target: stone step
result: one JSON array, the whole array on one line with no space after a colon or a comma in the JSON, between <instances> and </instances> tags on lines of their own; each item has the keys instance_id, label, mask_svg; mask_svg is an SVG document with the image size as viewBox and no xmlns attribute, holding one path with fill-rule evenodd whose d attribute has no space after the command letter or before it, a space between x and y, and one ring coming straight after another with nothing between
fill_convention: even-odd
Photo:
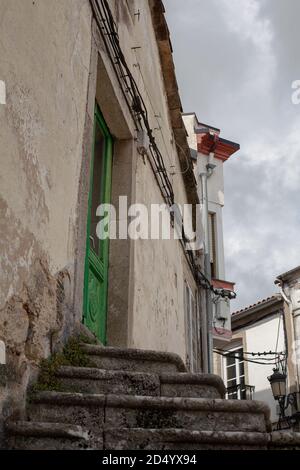
<instances>
[{"instance_id":1,"label":"stone step","mask_svg":"<svg viewBox=\"0 0 300 470\"><path fill-rule=\"evenodd\" d=\"M107 450L229 450L279 449L294 450L300 450L300 433L289 431L278 431L271 433L227 431L204 431L169 428L164 429L126 428L105 428L103 438L91 439L91 433L84 431L81 426L67 424L38 422L19 421L11 422L5 427L9 436L8 441L8 448L18 450L62 450L75 449L82 450L86 449Z\"/></svg>"},{"instance_id":2,"label":"stone step","mask_svg":"<svg viewBox=\"0 0 300 470\"><path fill-rule=\"evenodd\" d=\"M254 401L227 400L217 399L193 398L148 397L107 395L106 399L105 412L105 424L109 427L150 428L173 428L197 430L265 432L271 429L269 418L269 409L265 403Z\"/></svg>"},{"instance_id":3,"label":"stone step","mask_svg":"<svg viewBox=\"0 0 300 470\"><path fill-rule=\"evenodd\" d=\"M102 449L103 447L103 439L96 438L92 439L90 434L80 426L71 424L48 422L12 421L6 425L6 433L8 436L8 449L45 450L81 449L89 448L90 444L97 445Z\"/></svg>"},{"instance_id":4,"label":"stone step","mask_svg":"<svg viewBox=\"0 0 300 470\"><path fill-rule=\"evenodd\" d=\"M286 430L284 431L275 431L270 434L270 449L274 449L275 451L276 449L283 450L300 450L300 433Z\"/></svg>"},{"instance_id":5,"label":"stone step","mask_svg":"<svg viewBox=\"0 0 300 470\"><path fill-rule=\"evenodd\" d=\"M105 394L110 393L135 395L160 396L160 380L158 375L140 372L120 371L115 370L109 371L96 368L78 367L63 366L58 369L55 374L59 385L64 391L71 391L83 393Z\"/></svg>"},{"instance_id":6,"label":"stone step","mask_svg":"<svg viewBox=\"0 0 300 470\"><path fill-rule=\"evenodd\" d=\"M87 394L52 392L39 392L33 399L33 403L28 409L28 415L31 420L75 423L96 433L100 426L126 428L174 428L194 430L225 431L236 431L265 432L270 429L269 410L265 403L254 401L247 401L195 398L146 397L142 396Z\"/></svg>"},{"instance_id":7,"label":"stone step","mask_svg":"<svg viewBox=\"0 0 300 470\"><path fill-rule=\"evenodd\" d=\"M109 370L116 370L142 372L146 372L158 374L165 373L187 372L186 367L181 358L177 354L164 352L160 352L148 350L130 349L125 349L110 347L104 347L96 345L85 344L81 344L82 349L90 358L97 368Z\"/></svg>"},{"instance_id":8,"label":"stone step","mask_svg":"<svg viewBox=\"0 0 300 470\"><path fill-rule=\"evenodd\" d=\"M161 396L178 397L205 398L224 398L226 391L225 385L219 376L212 374L200 374L178 373L176 374L161 374L160 378L161 388Z\"/></svg>"},{"instance_id":9,"label":"stone step","mask_svg":"<svg viewBox=\"0 0 300 470\"><path fill-rule=\"evenodd\" d=\"M94 368L80 367L65 366L57 368L56 375L58 383L62 390L73 392L104 394L108 393L113 394L122 394L152 396L189 397L198 398L223 398L225 394L225 387L220 377L210 374L190 374L186 373L166 374L161 375L138 372L113 370L111 371Z\"/></svg>"},{"instance_id":10,"label":"stone step","mask_svg":"<svg viewBox=\"0 0 300 470\"><path fill-rule=\"evenodd\" d=\"M30 421L39 422L57 422L75 424L80 425L82 428L87 429L95 435L102 435L102 428L104 424L105 417L104 413L105 409L106 396L102 394L75 393L61 392L39 392L32 397L31 401L27 406L27 416Z\"/></svg>"},{"instance_id":11,"label":"stone step","mask_svg":"<svg viewBox=\"0 0 300 470\"><path fill-rule=\"evenodd\" d=\"M134 428L130 429L124 428L106 428L104 435L104 448L108 450L187 450L191 451L198 450L266 450L269 442L269 434L257 432L241 432L205 431L167 428L169 429L152 429Z\"/></svg>"}]
</instances>

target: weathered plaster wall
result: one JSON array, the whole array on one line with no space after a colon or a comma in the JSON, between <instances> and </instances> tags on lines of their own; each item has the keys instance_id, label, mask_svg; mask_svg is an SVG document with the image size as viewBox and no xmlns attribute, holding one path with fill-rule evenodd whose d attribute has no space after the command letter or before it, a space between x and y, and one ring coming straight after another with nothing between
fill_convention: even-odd
<instances>
[{"instance_id":1,"label":"weathered plaster wall","mask_svg":"<svg viewBox=\"0 0 300 470\"><path fill-rule=\"evenodd\" d=\"M184 290L184 280L191 275L180 242L176 240L136 240L131 246L133 272L131 272L133 288L132 297L132 309L128 334L129 346L177 352L185 359L186 353L185 345ZM128 9L125 2L114 2L114 13L119 25L119 34L123 51L141 91L149 113L149 120L158 145L161 150L170 180L173 186L176 202L182 204L187 203L187 197L171 125L169 113L156 40L153 29L151 15L148 3L143 0L135 0ZM145 204L149 209L151 203L164 203L152 170L148 161L139 155L135 155L135 180L131 195L133 202ZM190 282L191 288L195 288L193 277ZM140 11L139 17L133 14Z\"/></svg>"},{"instance_id":2,"label":"weathered plaster wall","mask_svg":"<svg viewBox=\"0 0 300 470\"><path fill-rule=\"evenodd\" d=\"M190 287L195 290L195 282L191 274L181 246L179 240L137 240L134 245L134 263L135 267L134 274L134 304L132 324L132 346L160 350L165 350L178 353L184 360L186 355L184 299L184 281L188 280ZM137 177L136 200L140 202L145 202L149 207L151 203L161 203L161 197L155 182L151 169L140 160L138 164ZM171 229L171 238L173 235L173 229Z\"/></svg>"},{"instance_id":3,"label":"weathered plaster wall","mask_svg":"<svg viewBox=\"0 0 300 470\"><path fill-rule=\"evenodd\" d=\"M0 107L1 189L1 208L0 339L6 343L8 376L1 386L0 401L5 417L18 408L15 403L21 403L26 385L39 360L49 354L59 343L62 331L71 330L75 319L80 320L83 268L77 267L84 259L86 213L93 120L93 104L96 96L115 140L117 155L114 162L113 198L125 192L131 201L148 204L164 202L149 163L137 153L134 128L121 96L117 80L112 71L104 47L100 44L94 29L92 35L90 6L88 0L52 0L51 8L46 0L3 0L0 5L1 30L0 35L0 79L6 82L7 104ZM178 352L185 360L185 326L183 296L184 279L188 279L192 289L196 289L179 241L144 241L128 242L124 251L111 244L112 251L110 279L114 294L122 286L122 297L111 296L110 307L116 314L108 332L117 344ZM170 120L159 57L148 2L141 0L133 1L129 10L125 1L110 2L117 22L122 47L128 63L135 76L149 112L149 118L173 185L176 203L188 202ZM128 315L126 336L119 334L124 325L117 322L119 314ZM127 163L122 166L122 155L126 155ZM133 16L140 9L140 16ZM125 257L118 260L118 253Z\"/></svg>"},{"instance_id":4,"label":"weathered plaster wall","mask_svg":"<svg viewBox=\"0 0 300 470\"><path fill-rule=\"evenodd\" d=\"M78 184L81 162L91 43L91 14L88 0L52 0L50 9L49 2L42 0L2 0L0 4L0 77L6 84L6 105L0 105L0 146L1 150L0 197L0 249L1 255L0 288L0 338L5 342L7 350L7 367L10 373L5 389L0 385L4 406L3 415L8 414L22 394L29 376L30 367L49 354L58 331L62 329L66 314L72 315L72 287L76 245Z\"/></svg>"},{"instance_id":5,"label":"weathered plaster wall","mask_svg":"<svg viewBox=\"0 0 300 470\"><path fill-rule=\"evenodd\" d=\"M121 46L124 54L137 83L147 107L150 124L153 130L156 141L163 155L164 162L170 179L173 185L177 200L182 202L186 200L186 190L184 186L181 170L170 119L170 114L165 90L157 44L153 27L151 13L147 1L143 0L131 0L129 9L126 1L118 1L112 2L115 6L115 18L118 23L118 30ZM139 11L140 16L133 16Z\"/></svg>"}]
</instances>

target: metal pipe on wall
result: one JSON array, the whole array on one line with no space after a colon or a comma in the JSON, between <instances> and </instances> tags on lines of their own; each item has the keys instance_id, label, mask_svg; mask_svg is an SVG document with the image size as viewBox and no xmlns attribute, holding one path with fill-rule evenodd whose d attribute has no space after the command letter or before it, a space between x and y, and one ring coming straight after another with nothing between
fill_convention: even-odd
<instances>
[{"instance_id":1,"label":"metal pipe on wall","mask_svg":"<svg viewBox=\"0 0 300 470\"><path fill-rule=\"evenodd\" d=\"M208 198L208 193L207 180L213 174L214 165L211 164L214 154L210 152L208 163L206 167L207 172L200 173L201 183L201 198L202 222L204 230L204 264L205 274L210 283L211 281L210 249L209 228L209 221ZM213 373L213 340L212 336L213 316L213 307L211 290L206 290L206 312L207 334L207 368L209 373Z\"/></svg>"}]
</instances>

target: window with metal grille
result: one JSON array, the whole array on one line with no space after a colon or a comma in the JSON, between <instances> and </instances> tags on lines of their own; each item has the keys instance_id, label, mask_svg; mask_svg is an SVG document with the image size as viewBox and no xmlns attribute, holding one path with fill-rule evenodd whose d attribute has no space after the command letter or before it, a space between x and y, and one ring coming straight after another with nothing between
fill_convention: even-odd
<instances>
[{"instance_id":1,"label":"window with metal grille","mask_svg":"<svg viewBox=\"0 0 300 470\"><path fill-rule=\"evenodd\" d=\"M208 217L209 227L209 236L210 252L210 256L211 274L212 278L217 278L217 241L216 220L216 214L214 213L209 213L209 219Z\"/></svg>"}]
</instances>

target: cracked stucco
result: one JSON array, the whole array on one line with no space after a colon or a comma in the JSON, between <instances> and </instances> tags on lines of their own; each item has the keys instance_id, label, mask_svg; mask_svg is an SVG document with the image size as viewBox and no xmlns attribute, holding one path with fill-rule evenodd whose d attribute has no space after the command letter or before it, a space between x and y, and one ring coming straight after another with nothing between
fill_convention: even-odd
<instances>
[{"instance_id":1,"label":"cracked stucco","mask_svg":"<svg viewBox=\"0 0 300 470\"><path fill-rule=\"evenodd\" d=\"M76 253L76 246L78 186L81 164L91 46L91 12L88 0L53 0L49 9L49 2L42 0L1 0L0 5L0 79L6 83L6 106L0 106L0 171L0 340L5 341L7 361L6 368L8 372L5 386L0 384L0 414L6 417L17 410L21 412L26 387L40 359L47 356L63 334L66 322L69 326L72 306L72 283Z\"/></svg>"}]
</instances>

